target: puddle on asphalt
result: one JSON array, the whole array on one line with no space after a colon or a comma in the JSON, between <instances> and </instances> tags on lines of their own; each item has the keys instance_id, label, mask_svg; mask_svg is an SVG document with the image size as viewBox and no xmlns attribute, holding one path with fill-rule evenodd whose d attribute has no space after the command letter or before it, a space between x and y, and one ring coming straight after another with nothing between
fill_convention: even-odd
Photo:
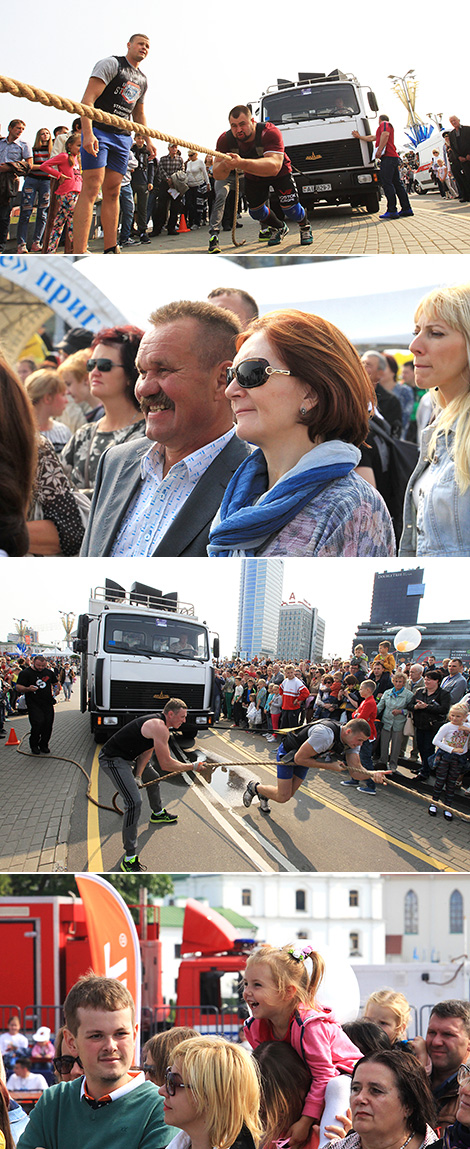
<instances>
[{"instance_id":1,"label":"puddle on asphalt","mask_svg":"<svg viewBox=\"0 0 470 1149\"><path fill-rule=\"evenodd\" d=\"M253 777L259 778L256 765L244 767L240 766L236 768L225 765L212 765L208 764L198 770L197 774L204 778L210 785L212 790L229 805L234 807L243 805L242 797L248 781Z\"/></svg>"}]
</instances>

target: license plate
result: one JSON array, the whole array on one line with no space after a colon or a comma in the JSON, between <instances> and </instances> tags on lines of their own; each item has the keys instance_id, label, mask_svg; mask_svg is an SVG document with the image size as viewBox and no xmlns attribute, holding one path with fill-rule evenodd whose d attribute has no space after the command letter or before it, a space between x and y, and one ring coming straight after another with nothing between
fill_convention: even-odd
<instances>
[{"instance_id":1,"label":"license plate","mask_svg":"<svg viewBox=\"0 0 470 1149\"><path fill-rule=\"evenodd\" d=\"M308 185L303 187L303 193L327 192L332 190L332 185L329 183L323 183L325 184L312 185Z\"/></svg>"}]
</instances>

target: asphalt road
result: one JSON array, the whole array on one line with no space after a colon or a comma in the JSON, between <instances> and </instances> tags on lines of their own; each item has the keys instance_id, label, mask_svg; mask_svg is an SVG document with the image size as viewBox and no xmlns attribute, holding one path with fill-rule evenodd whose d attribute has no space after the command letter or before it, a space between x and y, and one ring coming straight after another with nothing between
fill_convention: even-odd
<instances>
[{"instance_id":1,"label":"asphalt road","mask_svg":"<svg viewBox=\"0 0 470 1149\"><path fill-rule=\"evenodd\" d=\"M427 812L429 796L406 788L413 783L409 771L401 771L402 784L379 787L375 798L341 786L338 775L313 769L293 801L284 806L273 804L270 816L261 815L257 800L246 810L241 799L248 778L274 781L276 745L255 734L232 729L226 720L215 729L200 734L197 744L213 763L200 773L192 772L162 783L163 804L180 819L177 825L148 826L149 806L145 795L139 833L139 856L150 871L305 872L360 870L394 872L470 870L470 849L465 801L460 799L453 823L448 826L441 815L431 820ZM117 871L122 857L121 818L114 810L100 809L86 799L87 778L79 767L91 776L92 788L100 803L110 806L114 787L98 770L97 747L90 732L88 716L79 714L77 685L70 703L58 702L50 758L32 758L25 740L20 756L13 746L0 745L0 767L4 784L1 871ZM10 719L20 739L29 732L27 717Z\"/></svg>"}]
</instances>

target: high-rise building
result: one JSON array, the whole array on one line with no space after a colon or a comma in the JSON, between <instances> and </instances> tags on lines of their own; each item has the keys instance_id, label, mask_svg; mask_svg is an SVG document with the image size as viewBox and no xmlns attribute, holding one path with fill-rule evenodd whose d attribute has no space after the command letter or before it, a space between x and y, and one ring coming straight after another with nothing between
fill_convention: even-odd
<instances>
[{"instance_id":1,"label":"high-rise building","mask_svg":"<svg viewBox=\"0 0 470 1149\"><path fill-rule=\"evenodd\" d=\"M241 563L241 567L237 632L237 650L241 657L249 658L260 653L273 659L277 653L279 616L282 598L283 560L275 558L244 558Z\"/></svg>"},{"instance_id":2,"label":"high-rise building","mask_svg":"<svg viewBox=\"0 0 470 1149\"><path fill-rule=\"evenodd\" d=\"M423 580L424 571L423 567L413 569L379 573L375 573L370 618L370 623L406 626L414 626L417 622L420 603L425 591Z\"/></svg>"},{"instance_id":3,"label":"high-rise building","mask_svg":"<svg viewBox=\"0 0 470 1149\"><path fill-rule=\"evenodd\" d=\"M278 655L281 659L309 659L317 662L322 659L325 627L324 620L319 618L317 608L313 608L304 600L297 602L293 593L288 601L282 603L279 618Z\"/></svg>"}]
</instances>

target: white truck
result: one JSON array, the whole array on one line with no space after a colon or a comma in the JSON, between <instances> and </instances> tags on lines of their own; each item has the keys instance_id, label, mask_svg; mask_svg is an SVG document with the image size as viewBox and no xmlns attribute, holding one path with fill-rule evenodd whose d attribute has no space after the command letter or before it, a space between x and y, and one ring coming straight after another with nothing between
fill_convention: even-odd
<instances>
[{"instance_id":1,"label":"white truck","mask_svg":"<svg viewBox=\"0 0 470 1149\"><path fill-rule=\"evenodd\" d=\"M197 622L192 605L179 601L176 593L165 595L157 589L135 582L129 592L107 578L104 586L91 591L88 612L79 616L74 651L81 653L81 712L89 712L92 732L97 742L105 741L115 731L139 715L161 710L171 697L179 697L187 704L188 716L181 733L193 738L198 731L212 726L214 715L211 707L214 677L212 657L219 656L219 636L212 636L206 624Z\"/></svg>"},{"instance_id":2,"label":"white truck","mask_svg":"<svg viewBox=\"0 0 470 1149\"><path fill-rule=\"evenodd\" d=\"M378 104L374 93L360 84L354 76L335 70L330 73L300 73L297 81L278 79L276 84L269 87L254 107L254 113L261 122L272 122L280 129L303 206L308 210L319 204L337 205L348 203L354 207L364 206L368 213L378 212L380 195L377 166L373 158L373 146L353 137L352 130L358 130L362 136L371 134L364 94L372 113L378 113Z\"/></svg>"}]
</instances>

